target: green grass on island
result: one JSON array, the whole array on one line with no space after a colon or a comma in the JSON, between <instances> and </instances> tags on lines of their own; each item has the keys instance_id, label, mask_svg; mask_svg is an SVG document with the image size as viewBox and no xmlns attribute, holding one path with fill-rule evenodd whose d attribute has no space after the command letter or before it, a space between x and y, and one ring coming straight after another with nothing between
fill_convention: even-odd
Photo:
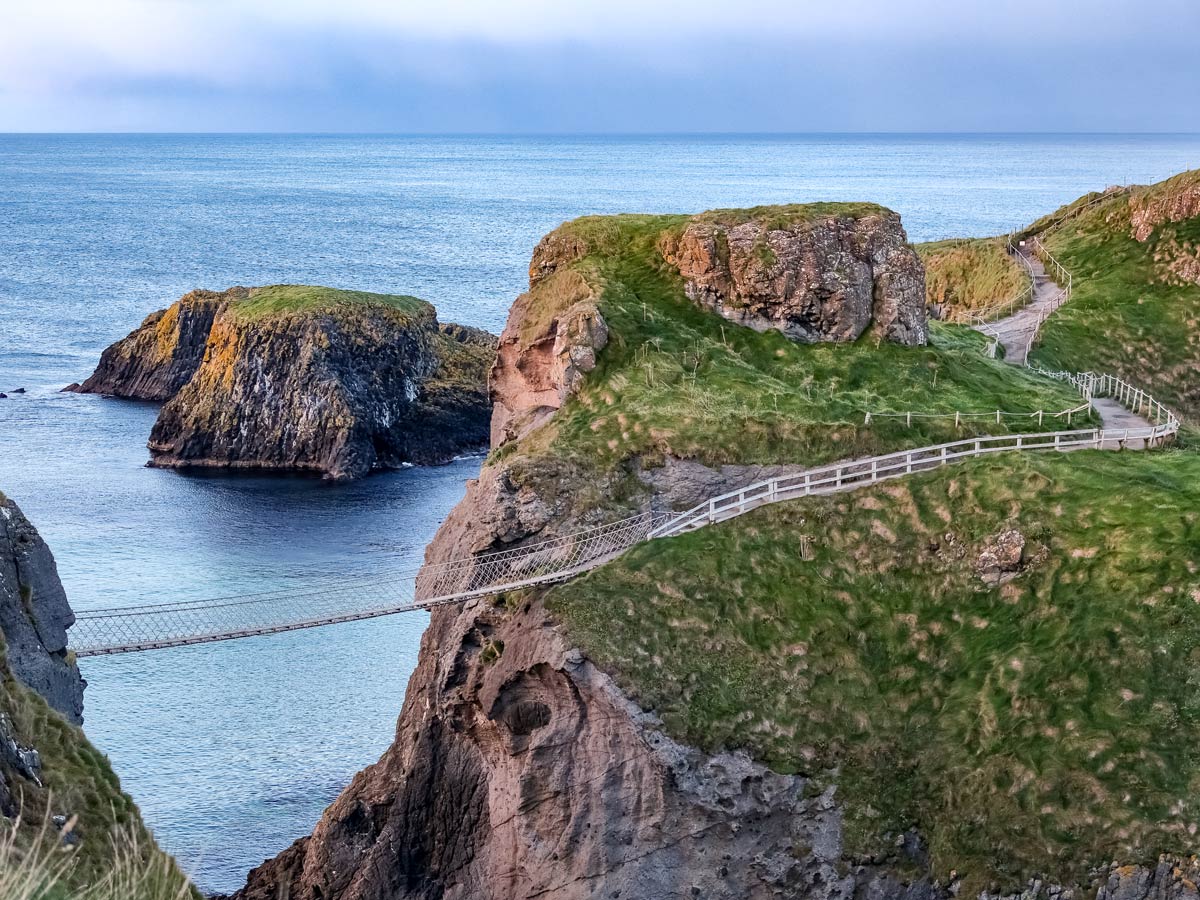
<instances>
[{"instance_id":1,"label":"green grass on island","mask_svg":"<svg viewBox=\"0 0 1200 900\"><path fill-rule=\"evenodd\" d=\"M1065 428L1065 419L1030 418L1035 411L1060 412L1082 403L1073 390L983 356L985 337L964 327L933 323L931 346L911 348L881 341L870 331L854 344L797 344L773 329L762 333L726 321L686 299L680 275L663 261L659 242L689 222L688 216L622 216L581 218L562 227L559 235L586 245L584 257L536 285L532 315L543 322L572 304L591 285L611 336L581 388L547 424L516 446L505 447L493 457L517 454L577 462L580 466L612 468L635 456L651 467L669 455L713 463L817 463L898 450L976 435ZM942 413L942 418L888 418L880 413ZM1020 414L995 424L995 410ZM954 412L978 414L955 426Z\"/></svg>"},{"instance_id":2,"label":"green grass on island","mask_svg":"<svg viewBox=\"0 0 1200 900\"><path fill-rule=\"evenodd\" d=\"M302 285L274 285L252 288L248 298L229 305L230 309L243 319L258 320L280 315L322 312L356 306L388 308L407 315L416 315L430 312L432 308L424 301L412 296L384 294Z\"/></svg>"},{"instance_id":3,"label":"green grass on island","mask_svg":"<svg viewBox=\"0 0 1200 900\"><path fill-rule=\"evenodd\" d=\"M834 782L847 816L847 854L859 858L889 856L897 835L915 825L928 843L935 877L965 876L962 897L984 888L1017 891L1033 876L1086 881L1090 867L1114 861L1154 864L1160 852L1193 853L1200 820L1200 453L1006 454L847 494L780 504L677 538L646 543L612 564L548 592L546 601L574 641L677 738L703 749L744 748L779 771L810 774L819 786ZM974 568L988 536L1016 527L1026 537L1025 571L998 587L985 584ZM799 552L804 538L811 540L811 560Z\"/></svg>"},{"instance_id":4,"label":"green grass on island","mask_svg":"<svg viewBox=\"0 0 1200 900\"><path fill-rule=\"evenodd\" d=\"M943 320L954 322L968 321L971 313L1017 298L1030 287L1030 278L1024 267L1007 252L1007 239L1002 237L967 240L950 240L913 245L926 267L926 303L941 307Z\"/></svg>"},{"instance_id":5,"label":"green grass on island","mask_svg":"<svg viewBox=\"0 0 1200 900\"><path fill-rule=\"evenodd\" d=\"M1129 195L1119 193L1082 212L1045 236L1045 246L1074 275L1072 300L1046 321L1031 359L1037 365L1116 373L1142 387L1184 416L1194 419L1200 415L1200 258L1200 216L1179 222L1159 224L1145 243L1133 239ZM1200 183L1200 171L1192 171L1151 187L1133 189L1134 202L1145 202L1165 192L1179 192ZM1099 196L1091 194L1055 215L1061 215Z\"/></svg>"}]
</instances>

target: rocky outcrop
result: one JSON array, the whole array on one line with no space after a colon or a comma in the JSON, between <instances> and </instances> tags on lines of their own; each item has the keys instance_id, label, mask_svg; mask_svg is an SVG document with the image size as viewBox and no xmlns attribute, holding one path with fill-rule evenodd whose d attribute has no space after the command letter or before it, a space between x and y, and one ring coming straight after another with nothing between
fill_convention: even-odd
<instances>
[{"instance_id":1,"label":"rocky outcrop","mask_svg":"<svg viewBox=\"0 0 1200 900\"><path fill-rule=\"evenodd\" d=\"M1135 192L1130 199L1130 219L1133 238L1140 242L1148 241L1157 228L1163 224L1180 222L1200 216L1200 173L1194 171L1184 173L1140 192Z\"/></svg>"},{"instance_id":2,"label":"rocky outcrop","mask_svg":"<svg viewBox=\"0 0 1200 900\"><path fill-rule=\"evenodd\" d=\"M437 610L423 641L419 665L407 692L396 741L379 762L361 773L325 814L312 835L252 872L239 900L383 900L387 898L502 900L517 898L653 897L659 899L850 896L856 889L899 898L902 886L875 866L842 873L840 812L832 791L813 791L805 778L775 774L738 752L707 756L675 742L562 637L536 600L514 611L479 601L462 610Z\"/></svg>"},{"instance_id":3,"label":"rocky outcrop","mask_svg":"<svg viewBox=\"0 0 1200 900\"><path fill-rule=\"evenodd\" d=\"M151 466L309 471L334 479L356 478L376 469L439 463L486 446L490 411L485 376L494 356L495 339L483 331L438 323L432 306L416 299L290 286L257 289L235 288L221 294L194 292L165 311L149 317L138 330L106 351L99 369L79 390L166 401L150 435Z\"/></svg>"},{"instance_id":4,"label":"rocky outcrop","mask_svg":"<svg viewBox=\"0 0 1200 900\"><path fill-rule=\"evenodd\" d=\"M58 575L53 555L36 530L13 501L0 494L0 630L3 636L3 649L9 669L17 679L42 696L51 707L75 724L82 722L84 684L77 667L67 652L67 630L75 621Z\"/></svg>"},{"instance_id":5,"label":"rocky outcrop","mask_svg":"<svg viewBox=\"0 0 1200 900\"><path fill-rule=\"evenodd\" d=\"M814 898L818 900L949 900L960 895L960 883L936 883L921 836L915 829L896 836L894 847L869 860L844 854L843 808L831 783L775 772L739 752L705 753L672 740L658 720L580 652L533 591L433 610L392 743L378 763L359 773L310 834L252 872L237 900L507 900L609 898ZM510 313L492 374L494 448L511 447L485 467L426 551L427 562L438 563L572 531L638 509L684 508L732 486L796 470L787 466L707 466L670 457L645 470L637 458L610 469L527 449L538 437L510 446L551 417L585 378L607 339L592 273L579 268L588 250L577 234L560 230L540 244L530 270L531 287ZM890 289L912 275L902 258L876 295L876 271L871 267L867 324L906 342L924 329L924 318L912 319L904 286L904 304L886 302ZM1113 881L1121 900L1193 900L1186 876L1138 868L1139 878ZM1021 898L1067 900L1072 892L1037 882ZM1010 565L1012 540L995 550L997 567ZM833 334L850 335L856 326L833 314ZM913 302L923 310L923 286L918 282ZM678 261L679 244L663 254ZM733 275L721 291L735 291ZM685 261L679 271L701 271Z\"/></svg>"},{"instance_id":6,"label":"rocky outcrop","mask_svg":"<svg viewBox=\"0 0 1200 900\"><path fill-rule=\"evenodd\" d=\"M69 897L92 895L100 883L108 884L116 851L123 866L114 883L126 887L154 883L165 897L199 898L169 858L163 856L130 797L123 793L106 757L90 743L80 728L85 683L66 645L66 633L74 621L49 548L15 503L0 494L0 830L8 841L10 828L15 831L17 847L30 847L51 838L72 851L53 864L56 896ZM128 866L139 859L147 864L145 881Z\"/></svg>"},{"instance_id":7,"label":"rocky outcrop","mask_svg":"<svg viewBox=\"0 0 1200 900\"><path fill-rule=\"evenodd\" d=\"M586 373L595 368L597 355L608 342L608 328L598 308L594 288L580 272L567 267L581 256L585 249L578 239L557 231L544 238L535 249L529 270L530 290L518 298L511 309L490 375L490 389L494 404L490 438L493 448L522 436L550 417L578 387Z\"/></svg>"},{"instance_id":8,"label":"rocky outcrop","mask_svg":"<svg viewBox=\"0 0 1200 900\"><path fill-rule=\"evenodd\" d=\"M908 345L924 345L927 340L924 271L919 258L909 245L898 214L874 206L860 216L842 212L820 215L806 211L790 217L773 210L762 215L709 213L699 217L661 244L664 258L681 272L688 296L729 320L761 331L773 327L798 342L850 342L873 328L886 340Z\"/></svg>"},{"instance_id":9,"label":"rocky outcrop","mask_svg":"<svg viewBox=\"0 0 1200 900\"><path fill-rule=\"evenodd\" d=\"M175 395L193 376L203 360L210 330L217 312L226 302L247 297L248 289L237 287L221 293L199 290L187 294L169 308L151 313L136 330L104 351L95 372L81 384L71 385L66 390L154 401L164 401Z\"/></svg>"}]
</instances>

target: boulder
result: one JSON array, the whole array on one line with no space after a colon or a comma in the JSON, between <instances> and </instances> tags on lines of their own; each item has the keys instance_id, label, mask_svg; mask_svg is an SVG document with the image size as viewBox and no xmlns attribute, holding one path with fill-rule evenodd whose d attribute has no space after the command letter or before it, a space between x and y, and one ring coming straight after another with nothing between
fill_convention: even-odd
<instances>
[{"instance_id":1,"label":"boulder","mask_svg":"<svg viewBox=\"0 0 1200 900\"><path fill-rule=\"evenodd\" d=\"M682 275L688 297L729 320L761 331L773 328L800 342L853 342L872 328L884 339L909 346L926 344L928 334L925 305L924 270L916 252L909 245L898 215L878 206L856 212L842 208L824 215L807 207L771 208L767 211L717 212L701 215L661 243L663 256Z\"/></svg>"}]
</instances>

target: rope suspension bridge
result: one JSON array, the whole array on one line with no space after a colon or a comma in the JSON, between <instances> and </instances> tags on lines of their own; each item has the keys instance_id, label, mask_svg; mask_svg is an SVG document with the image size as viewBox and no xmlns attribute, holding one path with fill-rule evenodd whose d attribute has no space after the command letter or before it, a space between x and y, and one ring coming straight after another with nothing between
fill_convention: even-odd
<instances>
[{"instance_id":1,"label":"rope suspension bridge","mask_svg":"<svg viewBox=\"0 0 1200 900\"><path fill-rule=\"evenodd\" d=\"M1030 367L1040 375L1071 384L1088 405L1098 410L1105 425L1098 428L983 436L807 469L793 474L757 482L713 498L681 513L647 512L561 537L399 572L320 591L281 591L225 598L79 611L69 637L76 657L110 655L215 642L363 620L440 606L566 580L603 565L646 540L668 538L729 519L770 503L845 491L938 468L956 461L1002 452L1147 449L1168 443L1180 429L1179 419L1164 405L1139 388L1115 376L1092 373L1049 372ZM1059 288L1046 278L1037 258L1023 248L1012 247L1028 269L1032 286L1018 298L1024 302L1015 312L1006 304L1007 317L975 326L993 338L987 355L995 356L998 344L1006 347L1006 360L1025 366L1042 322L1071 298L1071 277L1035 238L1034 249L1054 262L1065 284Z\"/></svg>"}]
</instances>

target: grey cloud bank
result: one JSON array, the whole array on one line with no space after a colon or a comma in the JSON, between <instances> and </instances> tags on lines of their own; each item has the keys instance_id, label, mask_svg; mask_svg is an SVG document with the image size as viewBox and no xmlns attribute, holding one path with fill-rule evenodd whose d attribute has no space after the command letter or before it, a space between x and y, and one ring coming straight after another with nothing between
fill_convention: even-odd
<instances>
[{"instance_id":1,"label":"grey cloud bank","mask_svg":"<svg viewBox=\"0 0 1200 900\"><path fill-rule=\"evenodd\" d=\"M451 15L438 30L428 13L416 21L390 19L361 0L349 2L344 22L302 2L291 21L277 15L228 19L185 0L171 16L149 15L142 33L82 35L77 28L55 33L44 18L29 24L29 40L0 38L0 130L508 132L821 131L1200 131L1200 55L1194 52L1194 35L1200 31L1200 4L1163 0L989 6L987 14L928 0L906 5L850 0L834 15L796 16L796 6L753 0L741 11L738 26L724 29L707 22L707 2L675 29L659 9L629 17L644 27L621 32L624 1L616 2L587 35L585 16L548 15L545 30L512 37L482 18L474 30ZM519 3L518 22L536 21L536 4ZM383 18L369 29L363 19L373 11Z\"/></svg>"}]
</instances>

